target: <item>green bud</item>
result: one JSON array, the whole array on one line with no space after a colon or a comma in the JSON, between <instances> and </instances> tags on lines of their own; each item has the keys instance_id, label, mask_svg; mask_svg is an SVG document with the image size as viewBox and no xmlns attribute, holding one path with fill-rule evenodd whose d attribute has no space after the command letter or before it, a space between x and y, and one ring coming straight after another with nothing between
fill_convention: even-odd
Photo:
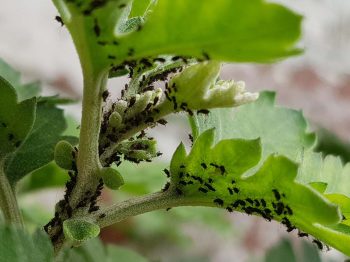
<instances>
[{"instance_id":1,"label":"green bud","mask_svg":"<svg viewBox=\"0 0 350 262\"><path fill-rule=\"evenodd\" d=\"M120 173L116 170L112 168L108 167L107 168L103 168L101 171L101 176L103 180L103 181L107 187L113 190L117 190L124 184L124 180Z\"/></svg>"},{"instance_id":2,"label":"green bud","mask_svg":"<svg viewBox=\"0 0 350 262\"><path fill-rule=\"evenodd\" d=\"M129 107L125 115L126 118L130 118L136 115L145 110L147 106L151 101L152 96L154 92L152 91L147 91L139 95L138 93L136 96L136 101L134 105L130 108Z\"/></svg>"},{"instance_id":3,"label":"green bud","mask_svg":"<svg viewBox=\"0 0 350 262\"><path fill-rule=\"evenodd\" d=\"M120 101L116 102L115 106L115 110L118 114L119 112L119 115L123 116L125 111L128 106L128 105L127 101L123 100L118 100Z\"/></svg>"},{"instance_id":4,"label":"green bud","mask_svg":"<svg viewBox=\"0 0 350 262\"><path fill-rule=\"evenodd\" d=\"M140 139L133 141L129 141L121 143L122 148L121 151L126 155L131 158L133 158L141 161L142 160L147 160L156 157L157 153L156 142L155 140L141 139Z\"/></svg>"},{"instance_id":5,"label":"green bud","mask_svg":"<svg viewBox=\"0 0 350 262\"><path fill-rule=\"evenodd\" d=\"M118 112L114 112L110 115L109 120L109 124L111 127L115 127L115 128L120 126L122 122L122 118L120 114Z\"/></svg>"},{"instance_id":6,"label":"green bud","mask_svg":"<svg viewBox=\"0 0 350 262\"><path fill-rule=\"evenodd\" d=\"M62 168L67 170L71 170L73 165L73 163L75 160L73 156L74 152L74 149L72 145L66 141L62 140L63 141L60 141L56 144L54 154L54 159L57 165Z\"/></svg>"},{"instance_id":7,"label":"green bud","mask_svg":"<svg viewBox=\"0 0 350 262\"><path fill-rule=\"evenodd\" d=\"M80 243L96 237L100 234L100 230L99 226L89 221L82 219L68 219L63 222L63 231L66 238L70 240L75 244L80 244Z\"/></svg>"}]
</instances>

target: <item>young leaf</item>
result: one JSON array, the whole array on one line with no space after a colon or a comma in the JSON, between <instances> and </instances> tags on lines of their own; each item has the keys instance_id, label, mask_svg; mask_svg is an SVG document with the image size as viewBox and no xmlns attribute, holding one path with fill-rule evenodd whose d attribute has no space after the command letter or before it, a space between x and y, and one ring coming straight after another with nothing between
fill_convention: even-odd
<instances>
[{"instance_id":1,"label":"young leaf","mask_svg":"<svg viewBox=\"0 0 350 262\"><path fill-rule=\"evenodd\" d=\"M17 103L17 97L16 93L14 89L7 81L0 77L0 94L1 92L0 101L0 142L1 146L0 151L0 160L2 160L10 154L18 150L18 149L23 143L27 137L33 126L35 118L36 102L35 98L26 100L21 102L22 103Z\"/></svg>"},{"instance_id":2,"label":"young leaf","mask_svg":"<svg viewBox=\"0 0 350 262\"><path fill-rule=\"evenodd\" d=\"M63 229L65 237L70 240L74 242L80 243L96 237L100 233L100 229L99 226L83 219L68 219L63 222Z\"/></svg>"},{"instance_id":3,"label":"young leaf","mask_svg":"<svg viewBox=\"0 0 350 262\"><path fill-rule=\"evenodd\" d=\"M23 262L54 261L53 248L51 244L50 240L47 235L41 231L37 231L32 235L28 234L28 233L21 229L8 226L0 224L0 247L1 261Z\"/></svg>"},{"instance_id":4,"label":"young leaf","mask_svg":"<svg viewBox=\"0 0 350 262\"><path fill-rule=\"evenodd\" d=\"M236 83L233 81L217 81L220 71L220 63L214 62L207 62L194 65L187 68L180 74L172 78L166 91L169 102L174 104L174 109L179 108L188 110L197 110L213 108L235 107L250 102L255 101L258 97L257 93L253 94L245 91L245 87L243 82Z\"/></svg>"},{"instance_id":5,"label":"young leaf","mask_svg":"<svg viewBox=\"0 0 350 262\"><path fill-rule=\"evenodd\" d=\"M269 221L273 219L279 221L286 226L289 232L297 227L338 248L344 252L349 252L342 243L336 243L325 234L315 233L315 225L325 228L335 225L340 222L339 208L313 189L295 181L298 166L283 156L270 155L256 173L248 177L244 175L248 170L257 165L260 159L260 140L241 140L237 139L223 140L213 146L214 135L212 130L208 130L197 139L191 151L187 157L182 145L178 148L171 162L171 186L169 190L176 192L183 201L192 201L201 205L222 207L231 212L235 210L249 214L261 216Z\"/></svg>"}]
</instances>

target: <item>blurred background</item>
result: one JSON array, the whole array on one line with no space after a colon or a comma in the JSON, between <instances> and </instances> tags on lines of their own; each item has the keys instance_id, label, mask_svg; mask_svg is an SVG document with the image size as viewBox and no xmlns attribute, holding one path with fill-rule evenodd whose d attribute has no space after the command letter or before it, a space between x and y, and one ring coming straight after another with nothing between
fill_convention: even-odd
<instances>
[{"instance_id":1,"label":"blurred background","mask_svg":"<svg viewBox=\"0 0 350 262\"><path fill-rule=\"evenodd\" d=\"M310 122L311 126L320 136L320 147L331 153L341 156L344 161L350 161L350 7L350 1L338 0L279 0L304 16L304 33L300 46L306 49L303 55L270 65L240 64L223 66L222 75L224 79L243 80L250 91L277 90L277 104L297 109L301 109ZM234 261L323 261L343 261L344 257L334 250L320 253L309 243L299 240L295 234L287 234L282 226L276 223L269 223L259 218L205 208L176 208L167 212L163 210L133 218L102 231L101 238L104 242L128 246L144 255L152 261L211 261L215 262ZM67 30L55 21L56 11L50 0L0 0L0 57L22 74L24 83L39 80L42 84L44 94L53 94L80 99L82 94L82 79L78 59ZM153 130L151 134L159 139L159 148L164 154L158 163L135 166L126 163L121 167L127 184L119 193L104 191L103 201L106 205L118 200L158 190L165 184L165 178L161 173L172 153L181 140L189 145L188 136L189 129L185 117L177 116L172 118L169 125ZM44 225L53 214L53 206L64 194L61 186L68 177L53 165L49 165L24 182L21 191L21 206L25 213L27 222L33 225ZM77 126L80 115L80 103L66 107L70 134L78 134ZM118 95L126 79L111 80L109 87L114 95ZM34 181L45 176L50 189L42 190ZM47 174L59 174L58 178L50 178Z\"/></svg>"}]
</instances>

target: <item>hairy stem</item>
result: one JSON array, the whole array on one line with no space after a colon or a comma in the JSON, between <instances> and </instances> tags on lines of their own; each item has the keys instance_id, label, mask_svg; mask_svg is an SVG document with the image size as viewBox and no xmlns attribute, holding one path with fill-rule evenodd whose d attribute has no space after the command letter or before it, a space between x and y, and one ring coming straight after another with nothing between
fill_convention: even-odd
<instances>
[{"instance_id":1,"label":"hairy stem","mask_svg":"<svg viewBox=\"0 0 350 262\"><path fill-rule=\"evenodd\" d=\"M0 162L0 206L4 216L6 222L10 224L15 224L23 227L23 223L22 219L15 194L15 193L9 182L3 169L3 162Z\"/></svg>"},{"instance_id":2,"label":"hairy stem","mask_svg":"<svg viewBox=\"0 0 350 262\"><path fill-rule=\"evenodd\" d=\"M92 219L94 219L101 228L117 223L127 218L146 213L152 211L174 207L183 206L209 206L213 203L203 201L202 199L196 199L186 198L179 196L173 191L167 191L165 192L159 192L150 194L145 196L137 197L118 203L98 212L97 212L92 215Z\"/></svg>"},{"instance_id":3,"label":"hairy stem","mask_svg":"<svg viewBox=\"0 0 350 262\"><path fill-rule=\"evenodd\" d=\"M84 90L82 110L82 115L80 136L79 145L79 151L77 165L78 169L77 182L72 195L72 202L78 202L75 200L80 199L86 188L89 188L91 183L95 184L96 182L97 176L95 176L100 168L100 164L98 150L99 135L102 115L102 93L105 89L108 75L106 73L95 76L93 75L84 75Z\"/></svg>"}]
</instances>

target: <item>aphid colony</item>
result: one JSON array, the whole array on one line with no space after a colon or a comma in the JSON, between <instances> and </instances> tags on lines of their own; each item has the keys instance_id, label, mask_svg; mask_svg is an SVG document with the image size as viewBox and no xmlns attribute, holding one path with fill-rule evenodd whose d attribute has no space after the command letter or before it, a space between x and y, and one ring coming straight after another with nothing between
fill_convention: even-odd
<instances>
[{"instance_id":1,"label":"aphid colony","mask_svg":"<svg viewBox=\"0 0 350 262\"><path fill-rule=\"evenodd\" d=\"M55 208L55 214L52 220L47 223L44 227L45 231L50 234L52 242L56 242L61 238L63 238L63 228L62 221L71 218L75 212L79 209L87 209L90 214L99 210L99 206L97 204L97 199L101 194L104 184L102 179L100 179L96 188L93 192L89 190L85 192L84 198L79 201L75 206L71 206L70 198L77 181L76 180L77 174L78 172L76 162L78 151L76 147L73 148L68 142L62 141L56 145L55 152L55 161L63 168L69 170L68 173L70 179L65 183L66 188L64 196L62 200L58 202ZM56 155L62 154L66 154L68 153L72 155L64 157L62 155L58 156Z\"/></svg>"},{"instance_id":2,"label":"aphid colony","mask_svg":"<svg viewBox=\"0 0 350 262\"><path fill-rule=\"evenodd\" d=\"M229 212L233 212L234 210L241 211L249 215L257 215L262 217L269 222L273 219L280 220L282 224L286 227L288 233L296 229L289 218L293 216L293 211L290 206L284 203L286 196L285 194L276 189L271 189L271 197L266 199L262 198L250 198L245 196L236 180L231 179L227 182L227 173L224 166L213 162L207 163L203 162L199 164L202 169L200 176L186 171L186 166L183 164L179 166L179 171L174 178L168 169L163 170L167 178L171 178L171 181L175 181L174 190L179 196L197 194L196 192L212 197L213 204L221 208L225 208ZM222 192L222 188L216 188L217 185L223 185L217 182L223 178L228 186L227 187L227 193ZM323 245L318 239L313 239L312 242L316 244L322 251ZM166 192L171 186L172 182L167 182L161 191ZM309 235L301 231L298 231L298 237L308 237ZM208 177L202 175L204 173L210 174Z\"/></svg>"},{"instance_id":3,"label":"aphid colony","mask_svg":"<svg viewBox=\"0 0 350 262\"><path fill-rule=\"evenodd\" d=\"M0 133L5 133L7 137L7 139L10 144L11 145L16 148L20 147L22 141L17 138L16 139L16 135L10 131L8 126L5 122L1 122L0 125Z\"/></svg>"}]
</instances>

